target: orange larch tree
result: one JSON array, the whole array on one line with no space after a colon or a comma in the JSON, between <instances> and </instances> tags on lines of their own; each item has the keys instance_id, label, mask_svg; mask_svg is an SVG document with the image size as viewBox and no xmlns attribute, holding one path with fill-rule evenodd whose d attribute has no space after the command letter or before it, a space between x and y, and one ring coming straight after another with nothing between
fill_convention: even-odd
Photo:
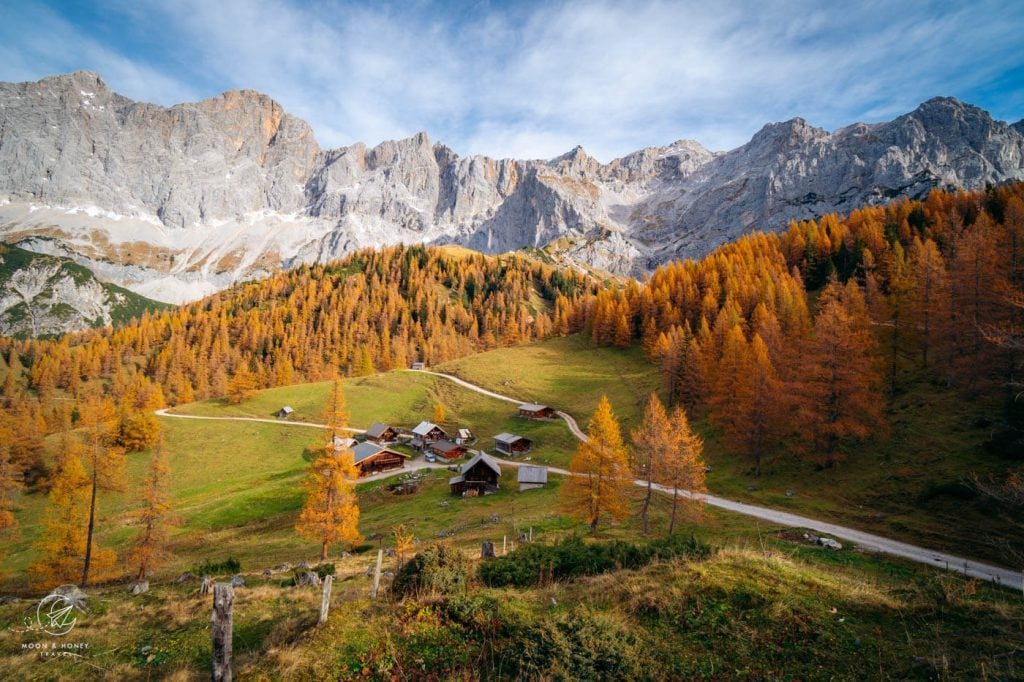
<instances>
[{"instance_id":1,"label":"orange larch tree","mask_svg":"<svg viewBox=\"0 0 1024 682\"><path fill-rule=\"evenodd\" d=\"M588 426L587 441L581 442L569 465L572 474L561 489L562 502L569 514L587 522L591 531L595 532L602 517L607 515L619 521L629 515L628 491L631 485L628 454L624 445L619 425L606 396L602 396Z\"/></svg>"},{"instance_id":2,"label":"orange larch tree","mask_svg":"<svg viewBox=\"0 0 1024 682\"><path fill-rule=\"evenodd\" d=\"M144 581L151 571L162 563L168 557L169 527L174 521L170 516L171 506L167 488L169 483L170 471L167 454L162 435L158 435L152 456L149 471L143 484L142 497L143 507L133 515L141 528L133 544L131 558L139 567L136 580Z\"/></svg>"},{"instance_id":3,"label":"orange larch tree","mask_svg":"<svg viewBox=\"0 0 1024 682\"><path fill-rule=\"evenodd\" d=\"M653 492L653 483L661 476L661 472L670 458L675 442L673 429L664 406L656 394L652 393L646 405L640 427L631 433L633 444L631 462L634 474L647 481L646 493L641 512L643 535L649 535L648 514Z\"/></svg>"},{"instance_id":4,"label":"orange larch tree","mask_svg":"<svg viewBox=\"0 0 1024 682\"><path fill-rule=\"evenodd\" d=\"M819 312L815 322L814 333L804 354L795 386L800 404L797 425L803 435L811 458L827 468L843 458L838 447L847 442L867 439L885 427L881 411L884 404L880 391L873 340L868 330L859 326L838 298L832 298Z\"/></svg>"},{"instance_id":5,"label":"orange larch tree","mask_svg":"<svg viewBox=\"0 0 1024 682\"><path fill-rule=\"evenodd\" d=\"M673 488L672 509L668 531L670 535L674 532L681 491L685 491L691 518L698 518L703 500L702 495L707 492L705 481L706 477L706 468L703 458L703 441L690 427L685 410L678 406L673 411L670 419L673 436L672 447L667 453L668 457L658 475L657 483Z\"/></svg>"},{"instance_id":6,"label":"orange larch tree","mask_svg":"<svg viewBox=\"0 0 1024 682\"><path fill-rule=\"evenodd\" d=\"M98 494L100 490L114 491L124 489L124 478L125 454L123 448L113 445L115 420L114 406L110 401L94 397L87 400L81 409L81 419L86 442L82 455L88 476L89 500L85 552L80 586L87 586L94 553L94 540L97 511ZM99 549L95 552L102 571L111 568L117 559L110 549Z\"/></svg>"}]
</instances>

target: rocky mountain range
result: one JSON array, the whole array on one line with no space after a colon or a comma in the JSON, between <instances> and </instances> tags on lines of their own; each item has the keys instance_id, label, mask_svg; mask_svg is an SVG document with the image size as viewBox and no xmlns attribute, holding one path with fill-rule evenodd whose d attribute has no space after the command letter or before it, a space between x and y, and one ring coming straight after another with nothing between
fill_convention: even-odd
<instances>
[{"instance_id":1,"label":"rocky mountain range","mask_svg":"<svg viewBox=\"0 0 1024 682\"><path fill-rule=\"evenodd\" d=\"M0 239L32 251L71 258L102 278L154 299L177 302L195 299L235 282L298 263L332 259L357 248L397 243L458 244L489 253L541 246L563 259L620 274L639 274L669 259L698 256L752 229L783 229L789 222L906 196L919 198L935 187L971 188L1024 177L1024 121L1011 125L993 120L987 112L951 98L935 98L891 122L851 125L830 133L799 119L765 125L747 144L728 152L712 152L689 140L641 150L603 165L579 147L552 160L513 160L461 155L421 133L404 140L321 150L310 127L264 95L247 89L168 108L134 101L112 92L95 72L78 72L33 82L0 85Z\"/></svg>"}]
</instances>

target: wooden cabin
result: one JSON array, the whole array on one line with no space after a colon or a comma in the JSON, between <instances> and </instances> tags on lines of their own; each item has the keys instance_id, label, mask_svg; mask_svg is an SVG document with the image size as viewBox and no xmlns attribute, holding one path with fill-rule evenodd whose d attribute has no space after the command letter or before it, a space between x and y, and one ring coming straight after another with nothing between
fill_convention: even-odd
<instances>
[{"instance_id":1,"label":"wooden cabin","mask_svg":"<svg viewBox=\"0 0 1024 682\"><path fill-rule=\"evenodd\" d=\"M454 442L460 445L469 445L475 440L475 436L469 428L460 428L457 432Z\"/></svg>"},{"instance_id":2,"label":"wooden cabin","mask_svg":"<svg viewBox=\"0 0 1024 682\"><path fill-rule=\"evenodd\" d=\"M294 410L291 406L286 405L281 408L275 415L279 418L286 418L292 414L293 414Z\"/></svg>"},{"instance_id":3,"label":"wooden cabin","mask_svg":"<svg viewBox=\"0 0 1024 682\"><path fill-rule=\"evenodd\" d=\"M465 446L446 440L441 440L431 443L429 446L428 451L449 460L461 458L466 455L467 450Z\"/></svg>"},{"instance_id":4,"label":"wooden cabin","mask_svg":"<svg viewBox=\"0 0 1024 682\"><path fill-rule=\"evenodd\" d=\"M382 444L396 441L398 437L397 431L388 425L383 423L378 422L373 424L366 430L365 435L367 440L378 444Z\"/></svg>"},{"instance_id":5,"label":"wooden cabin","mask_svg":"<svg viewBox=\"0 0 1024 682\"><path fill-rule=\"evenodd\" d=\"M543 405L531 403L521 404L518 409L520 417L532 419L547 419L554 416L554 409L550 407Z\"/></svg>"},{"instance_id":6,"label":"wooden cabin","mask_svg":"<svg viewBox=\"0 0 1024 682\"><path fill-rule=\"evenodd\" d=\"M428 444L435 441L447 439L447 433L438 426L432 423L423 421L412 430L414 438L417 438L424 443Z\"/></svg>"},{"instance_id":7,"label":"wooden cabin","mask_svg":"<svg viewBox=\"0 0 1024 682\"><path fill-rule=\"evenodd\" d=\"M494 492L499 488L499 479L501 475L501 470L499 465L493 458L481 452L463 466L460 474L449 480L451 495L463 495L468 491L472 490L479 494Z\"/></svg>"},{"instance_id":8,"label":"wooden cabin","mask_svg":"<svg viewBox=\"0 0 1024 682\"><path fill-rule=\"evenodd\" d=\"M371 442L363 442L352 448L354 456L354 462L359 471L359 476L363 477L390 470L403 468L405 459L410 457L403 453L383 447Z\"/></svg>"},{"instance_id":9,"label":"wooden cabin","mask_svg":"<svg viewBox=\"0 0 1024 682\"><path fill-rule=\"evenodd\" d=\"M514 434L504 433L500 433L494 437L495 444L494 451L507 456L518 456L530 452L532 448L532 441L526 438Z\"/></svg>"},{"instance_id":10,"label":"wooden cabin","mask_svg":"<svg viewBox=\"0 0 1024 682\"><path fill-rule=\"evenodd\" d=\"M411 365L411 369L414 370L421 371L425 369L426 365L424 362L413 362Z\"/></svg>"},{"instance_id":11,"label":"wooden cabin","mask_svg":"<svg viewBox=\"0 0 1024 682\"><path fill-rule=\"evenodd\" d=\"M547 484L548 476L548 467L540 466L523 465L518 467L517 476L517 480L520 492L531 489L542 488Z\"/></svg>"}]
</instances>

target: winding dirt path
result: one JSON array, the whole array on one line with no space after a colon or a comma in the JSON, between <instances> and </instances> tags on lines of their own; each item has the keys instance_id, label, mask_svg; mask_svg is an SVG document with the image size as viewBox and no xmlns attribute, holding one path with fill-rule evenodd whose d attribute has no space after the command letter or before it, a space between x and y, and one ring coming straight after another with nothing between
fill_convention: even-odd
<instances>
[{"instance_id":1,"label":"winding dirt path","mask_svg":"<svg viewBox=\"0 0 1024 682\"><path fill-rule=\"evenodd\" d=\"M706 504L783 526L803 528L856 543L860 549L892 555L930 566L955 572L1018 590L1024 589L1024 573L917 546L836 524L777 510L710 495L699 495ZM246 421L295 426L326 428L323 424L244 417L213 417L176 414L163 409L155 412L163 417L232 421ZM521 404L521 400L485 389L453 375L426 370L402 370L441 377L476 393L507 402ZM391 477L413 470L447 467L443 464L431 464L424 462L413 462L405 468L374 475L360 480L371 481ZM586 442L587 437L572 416L562 411L555 411L576 438ZM653 488L663 494L672 495L675 491L671 488L655 484ZM572 475L568 470L548 466L549 472L562 475ZM520 462L494 458L497 462L514 467L521 466ZM679 489L678 494L686 499L695 497L691 492ZM646 481L634 480L634 484L646 488ZM363 433L363 429L347 429L354 433Z\"/></svg>"}]
</instances>

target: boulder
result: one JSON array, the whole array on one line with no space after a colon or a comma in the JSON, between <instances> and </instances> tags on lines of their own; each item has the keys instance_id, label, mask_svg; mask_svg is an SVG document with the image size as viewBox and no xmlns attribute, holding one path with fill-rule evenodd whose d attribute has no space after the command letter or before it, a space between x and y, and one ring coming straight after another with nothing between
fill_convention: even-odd
<instances>
[{"instance_id":1,"label":"boulder","mask_svg":"<svg viewBox=\"0 0 1024 682\"><path fill-rule=\"evenodd\" d=\"M838 550L842 549L842 544L835 540L830 538L822 537L818 539L818 544L826 548L834 550Z\"/></svg>"},{"instance_id":2,"label":"boulder","mask_svg":"<svg viewBox=\"0 0 1024 682\"><path fill-rule=\"evenodd\" d=\"M186 571L176 578L174 582L178 584L197 579L197 576L190 572Z\"/></svg>"},{"instance_id":3,"label":"boulder","mask_svg":"<svg viewBox=\"0 0 1024 682\"><path fill-rule=\"evenodd\" d=\"M274 572L270 569L265 569L262 573L263 578L264 577L271 577L273 573Z\"/></svg>"},{"instance_id":4,"label":"boulder","mask_svg":"<svg viewBox=\"0 0 1024 682\"><path fill-rule=\"evenodd\" d=\"M54 589L50 594L60 595L68 599L73 605L77 609L85 612L86 608L87 595L76 585L70 584L65 584Z\"/></svg>"},{"instance_id":5,"label":"boulder","mask_svg":"<svg viewBox=\"0 0 1024 682\"><path fill-rule=\"evenodd\" d=\"M293 580L295 586L306 586L319 587L321 584L321 580L319 576L315 571L301 571L296 573Z\"/></svg>"},{"instance_id":6,"label":"boulder","mask_svg":"<svg viewBox=\"0 0 1024 682\"><path fill-rule=\"evenodd\" d=\"M230 580L230 585L234 588L245 586L245 581L241 575L234 575Z\"/></svg>"},{"instance_id":7,"label":"boulder","mask_svg":"<svg viewBox=\"0 0 1024 682\"><path fill-rule=\"evenodd\" d=\"M149 590L149 582L146 580L140 580L132 583L130 587L130 593L133 595L139 595L147 593Z\"/></svg>"}]
</instances>

